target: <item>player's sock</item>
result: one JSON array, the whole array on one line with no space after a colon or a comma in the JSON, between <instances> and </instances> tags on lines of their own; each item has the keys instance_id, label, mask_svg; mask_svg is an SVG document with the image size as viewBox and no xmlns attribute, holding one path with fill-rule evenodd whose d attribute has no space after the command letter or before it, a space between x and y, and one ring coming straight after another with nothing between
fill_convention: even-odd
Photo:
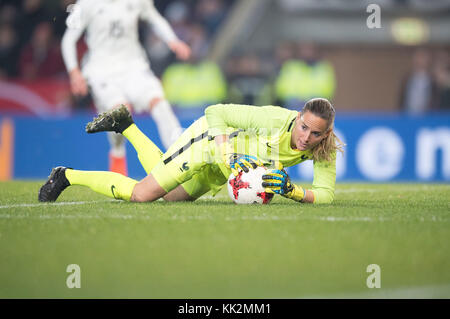
<instances>
[{"instance_id":1,"label":"player's sock","mask_svg":"<svg viewBox=\"0 0 450 319\"><path fill-rule=\"evenodd\" d=\"M85 171L69 169L65 169L65 176L71 185L80 185L89 187L94 191L112 198L121 199L128 201L130 200L134 186L138 183L138 181L114 172L98 171Z\"/></svg>"},{"instance_id":2,"label":"player's sock","mask_svg":"<svg viewBox=\"0 0 450 319\"><path fill-rule=\"evenodd\" d=\"M167 149L173 144L182 133L182 129L179 122L174 113L169 103L165 99L161 99L151 110L151 114L157 125L159 135L164 146Z\"/></svg>"},{"instance_id":3,"label":"player's sock","mask_svg":"<svg viewBox=\"0 0 450 319\"><path fill-rule=\"evenodd\" d=\"M139 160L141 164L144 168L148 175L161 158L163 154L159 148L134 124L131 124L128 128L124 130L122 134L129 140L134 147L137 152Z\"/></svg>"},{"instance_id":4,"label":"player's sock","mask_svg":"<svg viewBox=\"0 0 450 319\"><path fill-rule=\"evenodd\" d=\"M125 143L125 139L123 135L111 132L107 132L108 139L111 147L109 154L109 171L114 172L127 176L126 150Z\"/></svg>"},{"instance_id":5,"label":"player's sock","mask_svg":"<svg viewBox=\"0 0 450 319\"><path fill-rule=\"evenodd\" d=\"M125 176L128 176L127 171L127 165L126 156L116 156L110 153L109 156L109 171L121 174Z\"/></svg>"}]
</instances>

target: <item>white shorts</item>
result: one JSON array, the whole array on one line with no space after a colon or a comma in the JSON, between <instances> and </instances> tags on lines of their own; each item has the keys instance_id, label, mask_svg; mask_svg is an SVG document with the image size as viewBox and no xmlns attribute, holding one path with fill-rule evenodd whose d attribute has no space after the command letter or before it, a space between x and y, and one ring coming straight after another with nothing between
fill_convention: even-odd
<instances>
[{"instance_id":1,"label":"white shorts","mask_svg":"<svg viewBox=\"0 0 450 319\"><path fill-rule=\"evenodd\" d=\"M138 71L130 71L119 75L103 77L97 75L88 79L95 105L99 113L109 110L122 103L129 103L135 112L139 113L150 110L150 101L154 98L164 98L164 94L162 86L159 80L151 70L140 70Z\"/></svg>"}]
</instances>

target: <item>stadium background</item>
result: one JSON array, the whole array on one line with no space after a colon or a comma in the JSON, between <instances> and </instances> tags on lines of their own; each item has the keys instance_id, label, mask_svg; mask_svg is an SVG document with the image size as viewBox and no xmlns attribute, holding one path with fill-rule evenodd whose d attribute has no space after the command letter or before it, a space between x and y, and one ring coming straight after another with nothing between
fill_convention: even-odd
<instances>
[{"instance_id":1,"label":"stadium background","mask_svg":"<svg viewBox=\"0 0 450 319\"><path fill-rule=\"evenodd\" d=\"M393 0L373 1L321 0L169 1L155 0L156 7L170 22L178 36L192 46L194 54L192 61L182 66L148 28L141 26L141 40L149 55L154 72L161 78L168 98L185 128L201 114L206 105L218 103L246 103L260 105L272 104L290 107L301 105L304 97L327 96L337 108L336 129L347 145L345 155L338 160L338 179L381 182L398 181L430 181L449 182L450 173L450 0ZM84 125L95 113L90 97L79 99L70 94L68 78L60 53L60 40L65 28L65 20L73 0L25 0L21 1L3 0L0 5L0 180L38 178L46 178L51 167L61 165L93 170L106 170L108 145L105 135L88 136L84 131ZM289 95L289 84L298 80L294 71L299 64L287 64L294 61L311 68L300 72L314 72L315 66L324 66L314 81L304 77L297 84L302 96ZM136 120L145 133L161 147L154 122L146 115L138 115ZM129 174L133 177L144 177L144 172L137 160L133 149L128 144ZM369 28L372 11L366 9L374 2L381 8L381 28ZM294 179L311 180L311 167L305 166L289 170ZM78 48L81 56L87 49L81 41Z\"/></svg>"}]
</instances>

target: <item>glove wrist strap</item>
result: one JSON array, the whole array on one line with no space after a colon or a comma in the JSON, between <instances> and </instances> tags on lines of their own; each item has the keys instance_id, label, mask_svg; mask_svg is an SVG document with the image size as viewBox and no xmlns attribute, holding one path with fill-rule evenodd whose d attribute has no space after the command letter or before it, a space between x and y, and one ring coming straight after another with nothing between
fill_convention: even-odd
<instances>
[{"instance_id":1,"label":"glove wrist strap","mask_svg":"<svg viewBox=\"0 0 450 319\"><path fill-rule=\"evenodd\" d=\"M287 193L285 197L292 199L296 201L301 202L305 197L306 193L305 189L301 187L294 184L293 186L293 190L291 192Z\"/></svg>"}]
</instances>

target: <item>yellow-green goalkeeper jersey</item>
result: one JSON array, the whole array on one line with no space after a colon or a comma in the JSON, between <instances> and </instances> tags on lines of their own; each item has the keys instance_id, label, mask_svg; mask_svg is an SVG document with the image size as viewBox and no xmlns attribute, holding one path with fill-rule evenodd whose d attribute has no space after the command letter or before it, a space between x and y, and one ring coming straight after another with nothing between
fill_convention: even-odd
<instances>
[{"instance_id":1,"label":"yellow-green goalkeeper jersey","mask_svg":"<svg viewBox=\"0 0 450 319\"><path fill-rule=\"evenodd\" d=\"M210 105L205 111L205 115L208 125L208 135L213 137L218 135L227 134L235 152L255 156L268 166L279 161L284 167L289 167L308 160L312 160L311 150L301 151L291 148L291 135L298 112L275 106L257 106L226 104ZM312 191L314 195L314 203L332 203L334 196L336 173L336 157L334 153L332 162L320 161L314 161L314 177ZM225 176L229 176L230 172L224 165L218 164Z\"/></svg>"}]
</instances>

